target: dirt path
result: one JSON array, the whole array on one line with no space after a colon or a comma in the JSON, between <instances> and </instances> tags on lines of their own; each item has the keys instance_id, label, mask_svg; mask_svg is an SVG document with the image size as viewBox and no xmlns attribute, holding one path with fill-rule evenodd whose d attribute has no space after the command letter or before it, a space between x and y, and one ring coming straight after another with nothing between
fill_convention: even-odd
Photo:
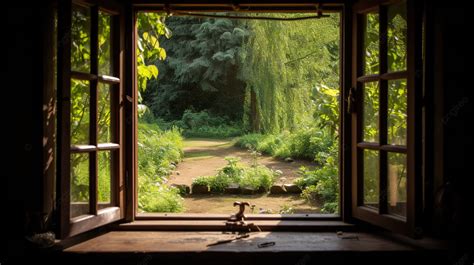
<instances>
[{"instance_id":1,"label":"dirt path","mask_svg":"<svg viewBox=\"0 0 474 265\"><path fill-rule=\"evenodd\" d=\"M189 139L185 140L184 157L168 180L168 184L182 184L191 185L194 178L201 176L206 176L215 175L218 169L228 164L224 157L230 156L242 158L240 162L248 165L252 159L252 155L247 151L233 146L232 139L221 140L200 138L198 139ZM217 194L210 195L189 195L184 197L185 200L184 205L186 209L185 213L231 213L236 210L232 205L234 201L248 201L255 206L254 213L315 213L319 212L319 206L308 204L298 195L288 195L278 196L267 194L243 195ZM298 170L301 166L310 167L316 166L308 161L301 161L287 162L264 155L259 157L258 162L274 170L278 170L282 171L281 177L277 181L277 183L292 183L294 179L298 177Z\"/></svg>"},{"instance_id":2,"label":"dirt path","mask_svg":"<svg viewBox=\"0 0 474 265\"><path fill-rule=\"evenodd\" d=\"M185 156L182 162L178 164L177 168L170 177L169 184L184 184L191 185L193 179L202 176L216 175L217 170L228 164L224 158L228 156L238 157L242 158L240 162L248 165L252 159L250 152L240 148L234 147L231 139L224 140L208 139L189 139L185 140L185 145L184 150ZM278 181L281 183L292 183L293 180L298 177L297 171L301 166L310 167L314 167L314 164L307 161L301 161L287 162L268 156L263 155L259 157L258 162L274 170L279 170L283 173Z\"/></svg>"}]
</instances>

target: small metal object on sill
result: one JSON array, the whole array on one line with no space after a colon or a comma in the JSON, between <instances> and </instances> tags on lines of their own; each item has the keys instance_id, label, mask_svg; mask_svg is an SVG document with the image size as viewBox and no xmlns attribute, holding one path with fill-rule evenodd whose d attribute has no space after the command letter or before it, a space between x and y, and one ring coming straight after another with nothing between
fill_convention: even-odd
<instances>
[{"instance_id":1,"label":"small metal object on sill","mask_svg":"<svg viewBox=\"0 0 474 265\"><path fill-rule=\"evenodd\" d=\"M234 241L237 240L244 238L246 238L250 236L249 234L245 234L229 239L225 240L221 240L213 243L208 244L207 246L212 246L222 244L229 243Z\"/></svg>"},{"instance_id":2,"label":"small metal object on sill","mask_svg":"<svg viewBox=\"0 0 474 265\"><path fill-rule=\"evenodd\" d=\"M336 233L338 238L343 239L355 240L359 240L359 237L356 235L352 235L344 236L344 233L341 231L339 231Z\"/></svg>"},{"instance_id":3,"label":"small metal object on sill","mask_svg":"<svg viewBox=\"0 0 474 265\"><path fill-rule=\"evenodd\" d=\"M271 241L269 242L259 243L258 246L258 248L264 248L272 246L276 245L275 244L275 242Z\"/></svg>"}]
</instances>

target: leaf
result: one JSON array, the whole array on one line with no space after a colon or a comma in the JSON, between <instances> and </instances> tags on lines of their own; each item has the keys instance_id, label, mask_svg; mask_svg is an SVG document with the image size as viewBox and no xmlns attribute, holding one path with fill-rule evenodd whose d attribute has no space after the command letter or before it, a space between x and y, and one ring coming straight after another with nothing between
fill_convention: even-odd
<instances>
[{"instance_id":1,"label":"leaf","mask_svg":"<svg viewBox=\"0 0 474 265\"><path fill-rule=\"evenodd\" d=\"M154 65L148 65L147 68L151 76L150 78L151 80L151 77L156 78L157 78L159 72L157 67Z\"/></svg>"},{"instance_id":2,"label":"leaf","mask_svg":"<svg viewBox=\"0 0 474 265\"><path fill-rule=\"evenodd\" d=\"M160 48L159 53L159 59L161 60L165 60L167 56L166 51L164 48Z\"/></svg>"}]
</instances>

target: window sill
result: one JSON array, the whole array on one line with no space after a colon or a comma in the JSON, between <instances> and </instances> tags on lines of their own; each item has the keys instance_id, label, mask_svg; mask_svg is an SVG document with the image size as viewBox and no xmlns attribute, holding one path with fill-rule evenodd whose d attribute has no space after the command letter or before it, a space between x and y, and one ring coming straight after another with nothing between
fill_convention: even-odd
<instances>
[{"instance_id":1,"label":"window sill","mask_svg":"<svg viewBox=\"0 0 474 265\"><path fill-rule=\"evenodd\" d=\"M439 244L423 244L415 246L380 234L360 232L346 232L341 235L334 232L280 232L276 231L266 232L252 232L249 237L231 242L217 245L208 245L218 241L232 238L236 235L213 231L174 232L170 231L112 231L62 250L64 258L75 260L79 257L81 261L101 263L128 264L136 264L144 261L163 262L167 264L227 264L307 264L311 263L326 264L382 264L399 264L408 260L413 261L423 261L427 264L444 264L447 258L446 248ZM258 244L274 241L272 246L259 248Z\"/></svg>"}]
</instances>

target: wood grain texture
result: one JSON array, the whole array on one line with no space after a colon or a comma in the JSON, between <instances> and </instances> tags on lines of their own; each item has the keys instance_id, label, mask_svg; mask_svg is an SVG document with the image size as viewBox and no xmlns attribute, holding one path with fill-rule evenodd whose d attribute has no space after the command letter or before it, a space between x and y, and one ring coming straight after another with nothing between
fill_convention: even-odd
<instances>
[{"instance_id":1,"label":"wood grain texture","mask_svg":"<svg viewBox=\"0 0 474 265\"><path fill-rule=\"evenodd\" d=\"M134 231L113 231L63 250L67 252L80 253L131 253L144 252L148 253L187 252L201 252L205 251L218 252L279 252L308 251L312 252L323 251L352 251L363 252L386 251L408 251L417 249L412 246L385 239L380 236L364 233L345 233L344 236L357 236L359 239L343 239L334 232L318 233L274 232L253 232L249 237L229 243L211 246L206 245L219 241L234 238L235 234L224 234L220 232L168 232ZM265 242L275 242L275 245L267 248L258 248L258 244Z\"/></svg>"}]
</instances>

